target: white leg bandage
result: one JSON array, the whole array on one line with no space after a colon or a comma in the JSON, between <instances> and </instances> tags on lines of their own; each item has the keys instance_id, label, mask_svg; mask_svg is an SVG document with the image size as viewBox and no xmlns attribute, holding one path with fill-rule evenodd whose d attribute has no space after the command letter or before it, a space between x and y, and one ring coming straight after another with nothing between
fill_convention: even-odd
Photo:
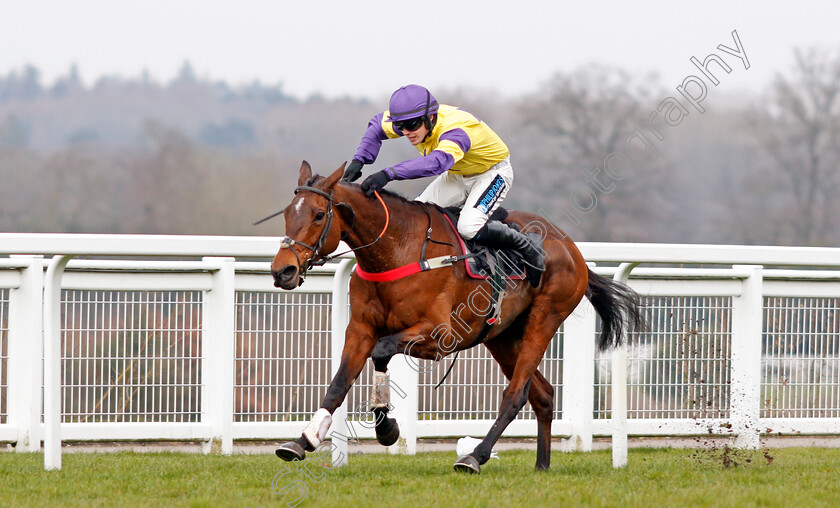
<instances>
[{"instance_id":1,"label":"white leg bandage","mask_svg":"<svg viewBox=\"0 0 840 508\"><path fill-rule=\"evenodd\" d=\"M370 406L371 408L390 407L390 382L388 372L382 373L375 370L374 375L373 385L371 393Z\"/></svg>"},{"instance_id":2,"label":"white leg bandage","mask_svg":"<svg viewBox=\"0 0 840 508\"><path fill-rule=\"evenodd\" d=\"M311 420L304 429L302 434L312 447L317 448L321 442L326 436L326 434L331 424L332 418L330 413L324 408L320 408L313 416Z\"/></svg>"}]
</instances>

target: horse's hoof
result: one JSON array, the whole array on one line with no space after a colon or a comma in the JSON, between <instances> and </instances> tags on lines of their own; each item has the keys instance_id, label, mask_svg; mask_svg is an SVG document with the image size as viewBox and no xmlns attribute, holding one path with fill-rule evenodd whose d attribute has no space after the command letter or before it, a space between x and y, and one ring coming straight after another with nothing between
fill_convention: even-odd
<instances>
[{"instance_id":1,"label":"horse's hoof","mask_svg":"<svg viewBox=\"0 0 840 508\"><path fill-rule=\"evenodd\" d=\"M400 434L398 425L396 419L388 418L383 424L376 427L376 438L379 443L384 446L390 446L397 442ZM380 432L380 428L383 428L382 432Z\"/></svg>"},{"instance_id":2,"label":"horse's hoof","mask_svg":"<svg viewBox=\"0 0 840 508\"><path fill-rule=\"evenodd\" d=\"M275 450L275 454L281 459L288 462L296 460L300 461L304 460L306 453L302 446L296 442L292 441L281 445Z\"/></svg>"},{"instance_id":3,"label":"horse's hoof","mask_svg":"<svg viewBox=\"0 0 840 508\"><path fill-rule=\"evenodd\" d=\"M461 457L455 462L454 467L455 471L464 473L475 474L480 474L480 466L476 458L471 455L466 455Z\"/></svg>"}]
</instances>

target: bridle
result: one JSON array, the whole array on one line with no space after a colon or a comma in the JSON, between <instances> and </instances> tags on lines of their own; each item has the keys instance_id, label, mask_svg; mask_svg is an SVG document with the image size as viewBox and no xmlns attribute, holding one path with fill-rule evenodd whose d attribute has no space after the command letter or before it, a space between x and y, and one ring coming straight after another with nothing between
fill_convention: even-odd
<instances>
[{"instance_id":1,"label":"bridle","mask_svg":"<svg viewBox=\"0 0 840 508\"><path fill-rule=\"evenodd\" d=\"M350 227L351 231L355 225L355 212L348 203L340 202L336 203L334 199L334 188L329 194L314 187L303 185L296 188L294 192L295 195L302 191L308 191L326 197L328 204L324 227L317 241L313 246L304 242L298 241L286 236L281 241L281 249L287 248L291 250L302 270L298 285L302 285L308 270L315 266L322 266L331 260L348 253L372 246L383 237L389 225L390 217L388 208L376 190L374 194L385 210L386 221L381 233L371 242L365 245L357 247L336 255L325 255L319 258L321 250L326 242L331 227L334 214L334 206L346 206L353 214L353 223ZM296 250L291 247L298 244L313 253L304 265ZM263 222L283 212L279 211L255 222L255 225ZM341 240L346 239L346 234L342 231Z\"/></svg>"},{"instance_id":2,"label":"bridle","mask_svg":"<svg viewBox=\"0 0 840 508\"><path fill-rule=\"evenodd\" d=\"M325 197L328 201L328 205L324 228L314 246L303 242L297 241L287 236L282 239L280 249L289 248L295 256L302 271L300 275L299 285L302 284L309 269L315 266L320 266L327 262L326 257L317 260L326 241L331 227L334 214L333 206L335 203L333 198L334 190L329 194L319 189L309 186L299 186L294 190L295 195L302 191L310 191ZM295 245L299 245L309 250L312 254L304 266L301 259L296 250L292 248Z\"/></svg>"}]
</instances>

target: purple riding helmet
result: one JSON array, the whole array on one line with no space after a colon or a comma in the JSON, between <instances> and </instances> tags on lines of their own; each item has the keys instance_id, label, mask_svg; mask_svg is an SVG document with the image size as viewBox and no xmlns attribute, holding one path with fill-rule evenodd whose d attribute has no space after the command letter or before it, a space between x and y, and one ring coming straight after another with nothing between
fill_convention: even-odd
<instances>
[{"instance_id":1,"label":"purple riding helmet","mask_svg":"<svg viewBox=\"0 0 840 508\"><path fill-rule=\"evenodd\" d=\"M424 116L429 123L429 117L437 112L439 107L437 101L426 88L415 84L411 84L402 87L395 91L390 98L389 107L389 116L386 121L391 122L395 122L407 120Z\"/></svg>"}]
</instances>

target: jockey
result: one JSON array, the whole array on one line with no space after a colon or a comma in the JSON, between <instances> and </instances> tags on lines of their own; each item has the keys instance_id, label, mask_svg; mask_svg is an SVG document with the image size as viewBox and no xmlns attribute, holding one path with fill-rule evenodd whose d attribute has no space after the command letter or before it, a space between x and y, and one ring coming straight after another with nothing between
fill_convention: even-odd
<instances>
[{"instance_id":1,"label":"jockey","mask_svg":"<svg viewBox=\"0 0 840 508\"><path fill-rule=\"evenodd\" d=\"M418 201L432 203L445 207L457 206L462 209L457 226L458 231L464 238L489 247L516 249L523 255L529 281L534 287L538 286L544 267L541 253L525 235L498 221L488 221L489 217L500 205L513 182L513 172L507 146L489 126L471 114L456 107L438 103L426 88L412 84L400 88L391 95L388 110L373 117L351 162L346 169L343 179L350 182L357 180L361 175L363 165L375 163L383 140L405 136L422 155L372 174L363 181L362 188L369 196L393 179L410 179L437 176L418 197Z\"/></svg>"}]
</instances>

